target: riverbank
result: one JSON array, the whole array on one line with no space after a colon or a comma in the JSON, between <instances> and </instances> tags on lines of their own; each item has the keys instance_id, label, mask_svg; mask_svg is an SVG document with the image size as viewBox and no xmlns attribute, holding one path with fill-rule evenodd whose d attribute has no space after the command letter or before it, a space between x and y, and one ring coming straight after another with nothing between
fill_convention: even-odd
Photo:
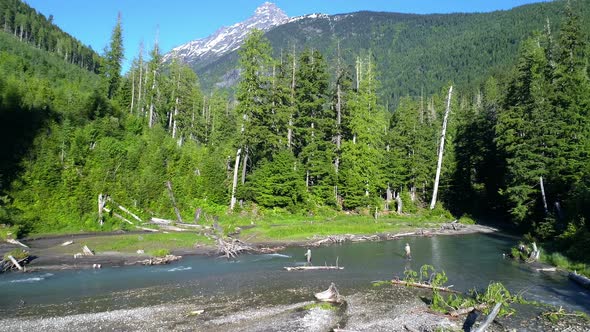
<instances>
[{"instance_id":1,"label":"riverbank","mask_svg":"<svg viewBox=\"0 0 590 332\"><path fill-rule=\"evenodd\" d=\"M252 294L236 296L196 296L180 302L128 309L120 309L103 312L53 316L49 317L25 316L0 320L3 328L12 331L38 330L43 331L85 331L108 330L143 331L237 331L335 331L339 329L346 331L460 331L465 317L455 318L431 311L424 300L432 297L429 291L413 289L402 286L385 285L361 291L343 292L346 302L342 305L317 305L312 299L313 292L319 290L307 287L282 290L282 294ZM555 323L542 317L543 308L528 305L518 316L498 318L487 330L491 332L508 331L587 331L590 325L586 320L578 317L567 316Z\"/></svg>"},{"instance_id":2,"label":"riverbank","mask_svg":"<svg viewBox=\"0 0 590 332\"><path fill-rule=\"evenodd\" d=\"M156 233L135 231L128 233L98 233L76 234L37 237L22 240L31 248L27 249L33 258L27 266L28 271L76 269L86 269L96 267L98 263L103 267L116 267L132 265L149 258L154 251L163 248L175 255L183 256L190 255L217 255L217 249L212 239L194 232L162 232ZM250 228L247 232L237 232L234 236L250 244L254 247L267 252L279 249L285 246L298 246L313 247L348 242L382 241L398 239L403 237L416 236L425 237L447 235L461 235L477 233L495 233L497 229L482 225L461 224L456 223L423 223L420 227L404 225L395 227L401 231L370 234L336 234L307 237L301 236L297 237L291 236L287 239L271 239L259 236L253 238L252 233L257 231L255 227ZM81 252L82 246L87 246L96 252L94 256L81 256L74 258L75 253ZM0 256L18 246L14 244L0 243ZM63 246L63 244L72 241L69 245Z\"/></svg>"}]
</instances>

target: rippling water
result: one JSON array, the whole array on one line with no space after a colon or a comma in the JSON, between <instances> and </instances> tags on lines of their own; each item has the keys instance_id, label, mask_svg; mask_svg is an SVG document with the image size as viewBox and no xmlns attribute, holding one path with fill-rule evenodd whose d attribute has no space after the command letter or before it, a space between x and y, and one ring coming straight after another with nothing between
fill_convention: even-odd
<instances>
[{"instance_id":1,"label":"rippling water","mask_svg":"<svg viewBox=\"0 0 590 332\"><path fill-rule=\"evenodd\" d=\"M106 268L98 270L57 271L50 273L11 273L0 275L0 313L6 316L27 315L39 315L44 316L103 311L180 301L200 296L267 294L270 302L278 289L296 289L302 287L323 290L333 281L337 284L341 293L345 295L371 286L371 281L391 279L394 275L401 276L406 268L417 270L424 264L429 264L446 272L449 282L456 290L465 291L474 288L484 288L492 281L500 281L513 293L523 293L525 298L590 313L590 296L588 292L570 281L563 274L536 272L524 265L515 263L502 257L502 253L508 251L514 240L495 234L475 234L462 236L443 236L428 238L406 238L394 241L348 244L311 249L315 265L334 265L337 258L339 265L345 267L343 271L285 272L282 267L304 265L306 248L293 247L276 254L242 255L237 261L189 255L176 264L150 267L137 266L121 268ZM413 260L407 261L403 256L405 242L411 245Z\"/></svg>"}]
</instances>

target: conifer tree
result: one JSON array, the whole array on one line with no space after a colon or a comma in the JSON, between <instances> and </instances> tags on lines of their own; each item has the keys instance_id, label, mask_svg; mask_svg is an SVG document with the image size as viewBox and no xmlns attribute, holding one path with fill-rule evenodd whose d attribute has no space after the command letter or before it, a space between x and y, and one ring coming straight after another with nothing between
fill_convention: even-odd
<instances>
[{"instance_id":1,"label":"conifer tree","mask_svg":"<svg viewBox=\"0 0 590 332\"><path fill-rule=\"evenodd\" d=\"M357 60L357 73L362 73L357 77L358 83L358 89L349 100L348 104L350 116L347 122L349 127L351 138L343 143L342 150L342 168L339 188L344 200L343 206L348 209L360 207L376 206L386 186L386 181L384 171L385 162L384 158L385 146L384 137L387 131L387 123L385 111L377 102L377 89L379 84L374 66L374 62L370 56Z\"/></svg>"},{"instance_id":2,"label":"conifer tree","mask_svg":"<svg viewBox=\"0 0 590 332\"><path fill-rule=\"evenodd\" d=\"M335 171L333 166L334 154L334 145L331 140L333 136L335 120L332 110L327 106L328 80L327 66L323 57L317 50L304 50L300 56L296 73L295 96L297 108L295 116L295 152L298 156L305 170L305 180L308 191L322 203L335 204L334 190L335 182Z\"/></svg>"},{"instance_id":3,"label":"conifer tree","mask_svg":"<svg viewBox=\"0 0 590 332\"><path fill-rule=\"evenodd\" d=\"M117 22L113 30L110 43L105 55L105 59L103 73L107 82L107 95L111 100L115 95L120 87L122 62L124 55L121 21L121 13L118 14Z\"/></svg>"},{"instance_id":4,"label":"conifer tree","mask_svg":"<svg viewBox=\"0 0 590 332\"><path fill-rule=\"evenodd\" d=\"M255 165L263 158L271 157L273 147L278 145L279 138L272 129L272 124L276 122L272 113L272 66L271 47L269 41L263 37L263 32L259 30L252 30L239 52L240 58L239 62L242 74L237 90L236 96L238 101L237 112L242 115L242 132L240 144L243 148L242 175L242 184L245 180L248 165Z\"/></svg>"}]
</instances>

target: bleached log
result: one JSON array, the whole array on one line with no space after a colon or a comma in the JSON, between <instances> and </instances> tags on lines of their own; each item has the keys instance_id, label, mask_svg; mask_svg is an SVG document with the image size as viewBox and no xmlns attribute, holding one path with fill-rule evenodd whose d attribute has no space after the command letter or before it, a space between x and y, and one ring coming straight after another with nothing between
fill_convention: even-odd
<instances>
[{"instance_id":1,"label":"bleached log","mask_svg":"<svg viewBox=\"0 0 590 332\"><path fill-rule=\"evenodd\" d=\"M158 232L158 230L144 227L138 226L136 225L135 227L139 229L151 232Z\"/></svg>"},{"instance_id":2,"label":"bleached log","mask_svg":"<svg viewBox=\"0 0 590 332\"><path fill-rule=\"evenodd\" d=\"M67 241L61 244L61 246L67 246L73 244L74 242L72 239L71 241Z\"/></svg>"},{"instance_id":3,"label":"bleached log","mask_svg":"<svg viewBox=\"0 0 590 332\"><path fill-rule=\"evenodd\" d=\"M95 255L93 251L89 249L89 247L85 245L83 248L83 251L84 255L89 256L93 256Z\"/></svg>"},{"instance_id":4,"label":"bleached log","mask_svg":"<svg viewBox=\"0 0 590 332\"><path fill-rule=\"evenodd\" d=\"M129 224L134 225L133 222L132 222L120 215L116 213L113 213L113 216L122 220L128 223Z\"/></svg>"},{"instance_id":5,"label":"bleached log","mask_svg":"<svg viewBox=\"0 0 590 332\"><path fill-rule=\"evenodd\" d=\"M175 221L171 220L164 219L152 217L150 220L151 223L160 224L168 225L172 223L175 223Z\"/></svg>"},{"instance_id":6,"label":"bleached log","mask_svg":"<svg viewBox=\"0 0 590 332\"><path fill-rule=\"evenodd\" d=\"M534 269L538 272L556 272L557 270L557 268L553 267L551 268L540 268Z\"/></svg>"},{"instance_id":7,"label":"bleached log","mask_svg":"<svg viewBox=\"0 0 590 332\"><path fill-rule=\"evenodd\" d=\"M9 255L7 256L14 266L18 268L21 272L23 269L23 268L19 263L13 256Z\"/></svg>"},{"instance_id":8,"label":"bleached log","mask_svg":"<svg viewBox=\"0 0 590 332\"><path fill-rule=\"evenodd\" d=\"M143 222L143 220L133 213L124 207L120 205L118 205L118 208L123 211L130 215L136 220L140 222Z\"/></svg>"},{"instance_id":9,"label":"bleached log","mask_svg":"<svg viewBox=\"0 0 590 332\"><path fill-rule=\"evenodd\" d=\"M453 86L451 86L448 93L447 102L447 106L445 112L443 123L439 148L437 168L435 178L432 200L431 199L430 210L434 209L437 200L438 188L439 184L442 165L447 126L450 110L452 93L453 89Z\"/></svg>"},{"instance_id":10,"label":"bleached log","mask_svg":"<svg viewBox=\"0 0 590 332\"><path fill-rule=\"evenodd\" d=\"M488 316L482 325L481 324L475 332L484 332L493 321L499 312L502 304L503 303L499 302L494 307L492 311Z\"/></svg>"},{"instance_id":11,"label":"bleached log","mask_svg":"<svg viewBox=\"0 0 590 332\"><path fill-rule=\"evenodd\" d=\"M456 293L460 293L447 287L442 287L434 286L427 284L415 282L411 282L400 280L392 280L391 282L394 284L422 288L431 289L445 292Z\"/></svg>"},{"instance_id":12,"label":"bleached log","mask_svg":"<svg viewBox=\"0 0 590 332\"><path fill-rule=\"evenodd\" d=\"M284 267L285 270L290 271L301 271L314 270L312 271L321 270L343 270L344 268L345 267L337 266L298 266L294 267Z\"/></svg>"},{"instance_id":13,"label":"bleached log","mask_svg":"<svg viewBox=\"0 0 590 332\"><path fill-rule=\"evenodd\" d=\"M26 248L30 248L28 246L24 244L17 240L13 239L6 239L6 242L13 244L19 245Z\"/></svg>"},{"instance_id":14,"label":"bleached log","mask_svg":"<svg viewBox=\"0 0 590 332\"><path fill-rule=\"evenodd\" d=\"M324 302L337 303L342 303L343 299L339 293L334 283L332 282L328 289L322 292L321 292L314 294L315 298L320 301Z\"/></svg>"}]
</instances>

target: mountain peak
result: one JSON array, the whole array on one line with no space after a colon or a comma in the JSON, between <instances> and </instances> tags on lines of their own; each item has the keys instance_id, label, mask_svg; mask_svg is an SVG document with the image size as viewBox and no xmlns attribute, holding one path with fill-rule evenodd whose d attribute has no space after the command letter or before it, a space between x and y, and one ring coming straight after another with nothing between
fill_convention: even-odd
<instances>
[{"instance_id":1,"label":"mountain peak","mask_svg":"<svg viewBox=\"0 0 590 332\"><path fill-rule=\"evenodd\" d=\"M265 31L282 24L289 22L289 17L277 6L273 3L269 2L265 2L255 10L254 15L242 22L237 23L228 27L223 27L208 37L202 39L194 40L188 43L176 47L164 56L163 61L168 61L173 58L178 58L185 62L190 63L207 59L213 59L235 50L240 47L242 43L252 29L259 29Z\"/></svg>"},{"instance_id":2,"label":"mountain peak","mask_svg":"<svg viewBox=\"0 0 590 332\"><path fill-rule=\"evenodd\" d=\"M255 10L255 15L260 15L268 13L274 13L281 14L286 16L286 14L275 4L271 2L266 2L261 5Z\"/></svg>"}]
</instances>

